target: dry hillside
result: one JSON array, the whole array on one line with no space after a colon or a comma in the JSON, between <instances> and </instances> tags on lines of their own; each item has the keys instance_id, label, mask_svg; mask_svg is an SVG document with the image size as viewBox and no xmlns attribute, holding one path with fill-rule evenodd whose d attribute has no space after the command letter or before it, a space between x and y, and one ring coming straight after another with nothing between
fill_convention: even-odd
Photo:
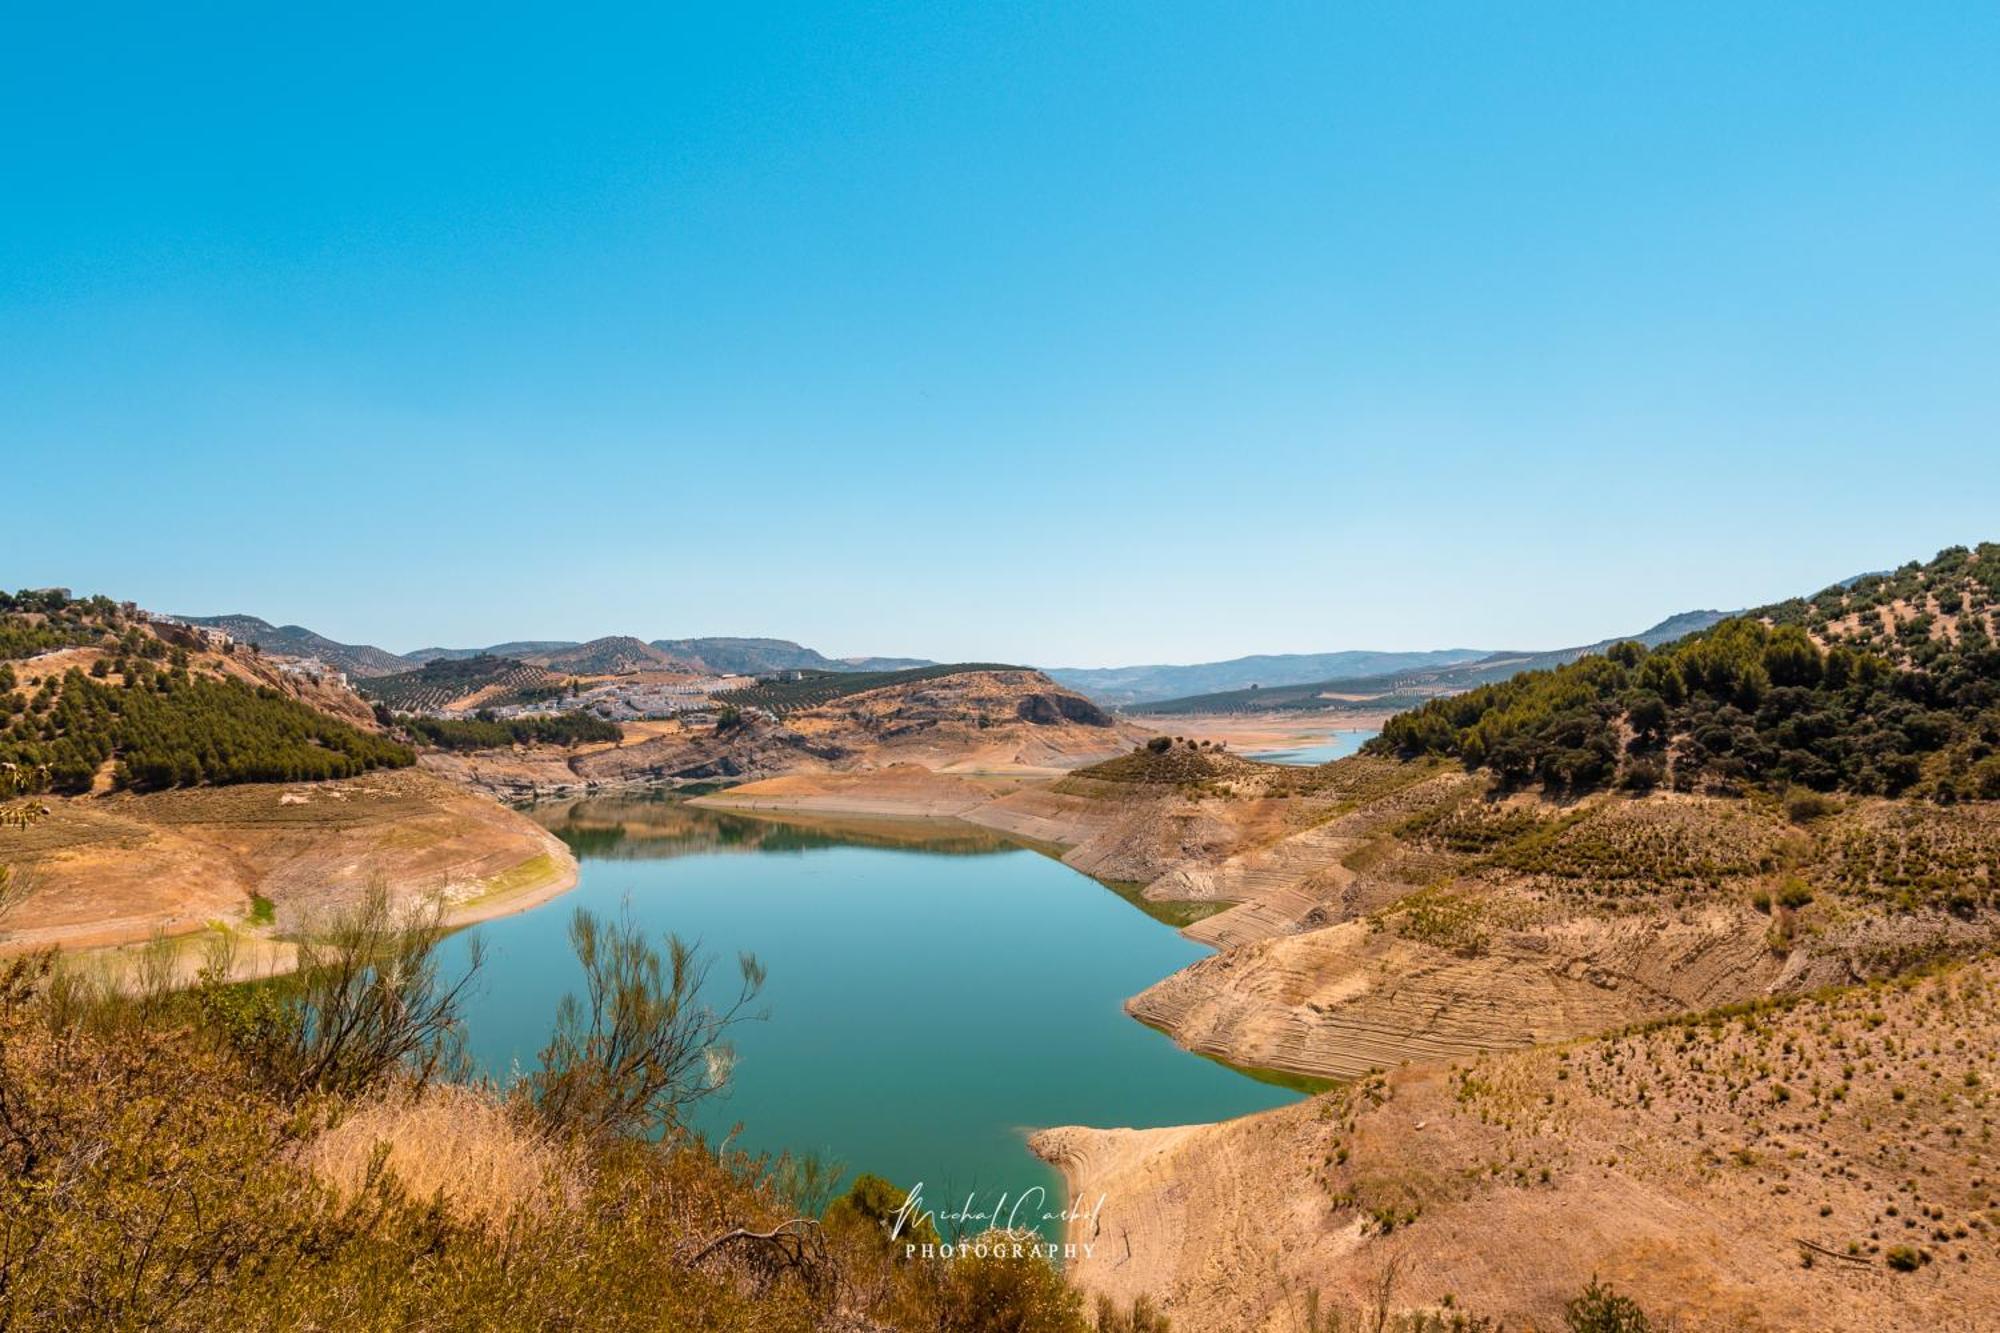
<instances>
[{"instance_id":1,"label":"dry hillside","mask_svg":"<svg viewBox=\"0 0 2000 1333\"><path fill-rule=\"evenodd\" d=\"M424 756L424 765L459 781L504 794L546 793L658 783L744 782L784 775L840 774L913 764L939 773L1052 773L1118 753L1144 734L1031 670L974 670L863 690L775 716L756 708L726 711L719 721L628 724L622 743L508 749Z\"/></svg>"},{"instance_id":2,"label":"dry hillside","mask_svg":"<svg viewBox=\"0 0 2000 1333\"><path fill-rule=\"evenodd\" d=\"M459 922L520 908L573 885L577 869L563 843L510 809L420 772L406 770L339 781L292 784L252 784L82 798L37 798L10 806L0 828L0 863L12 866L29 891L0 924L0 953L57 945L70 949L143 941L157 932L178 935L219 927L247 936L276 935L356 902L371 884L387 884L402 898L442 895Z\"/></svg>"},{"instance_id":3,"label":"dry hillside","mask_svg":"<svg viewBox=\"0 0 2000 1333\"><path fill-rule=\"evenodd\" d=\"M2000 1181L1992 1145L2000 1064L2000 965L1983 961L1923 978L1645 1026L1622 1035L1371 1075L1298 1105L1228 1124L1148 1131L1062 1129L1038 1135L1036 1147L1064 1166L1076 1190L1106 1202L1093 1227L1098 1247L1073 1273L1090 1290L1154 1294L1181 1329L1294 1330L1315 1298L1324 1312L1363 1310L1389 1282L1393 1310L1464 1311L1511 1328L1561 1328L1563 1303L1596 1274L1637 1300L1659 1326L1691 1330L1971 1330L1989 1328L2000 1301Z\"/></svg>"},{"instance_id":4,"label":"dry hillside","mask_svg":"<svg viewBox=\"0 0 2000 1333\"><path fill-rule=\"evenodd\" d=\"M558 839L493 801L407 769L412 754L381 730L368 704L332 676L266 656L215 631L158 622L107 601L32 594L0 613L0 645L17 655L0 662L1 743L0 858L21 888L0 926L0 950L110 945L219 928L254 937L274 935L355 900L370 883L385 883L402 898L441 893L459 920L471 920L572 885L575 864Z\"/></svg>"}]
</instances>

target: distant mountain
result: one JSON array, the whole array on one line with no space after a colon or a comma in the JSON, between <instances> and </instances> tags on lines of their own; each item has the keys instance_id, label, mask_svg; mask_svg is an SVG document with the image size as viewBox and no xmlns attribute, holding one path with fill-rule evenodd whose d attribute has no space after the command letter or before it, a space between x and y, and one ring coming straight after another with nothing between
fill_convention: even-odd
<instances>
[{"instance_id":1,"label":"distant mountain","mask_svg":"<svg viewBox=\"0 0 2000 1333\"><path fill-rule=\"evenodd\" d=\"M893 657L830 658L790 640L744 637L705 637L677 639L658 639L644 645L677 664L722 675L756 675L788 670L849 671L892 671L935 665L928 659ZM586 645L575 641L516 641L472 648L424 648L404 655L407 663L418 664L440 660L463 660L485 656L517 659L569 670L556 660L570 650L598 647L614 641L602 638ZM624 653L636 666L639 654L631 647L641 641L620 636L615 641L625 645Z\"/></svg>"},{"instance_id":2,"label":"distant mountain","mask_svg":"<svg viewBox=\"0 0 2000 1333\"><path fill-rule=\"evenodd\" d=\"M1444 665L1317 680L1285 686L1214 692L1141 705L1133 711L1162 714L1187 714L1320 709L1344 705L1374 709L1407 707L1430 697L1456 693L1529 671L1561 666L1624 639L1635 639L1652 648L1714 625L1732 613L1710 610L1697 610L1676 614L1641 632L1569 648L1541 651L1499 652Z\"/></svg>"},{"instance_id":3,"label":"distant mountain","mask_svg":"<svg viewBox=\"0 0 2000 1333\"><path fill-rule=\"evenodd\" d=\"M436 647L420 649L403 655L410 663L422 664L438 660L460 661L483 656L519 659L531 654L542 654L580 646L579 641L515 641L476 648L448 648Z\"/></svg>"},{"instance_id":4,"label":"distant mountain","mask_svg":"<svg viewBox=\"0 0 2000 1333\"><path fill-rule=\"evenodd\" d=\"M788 670L855 671L892 671L934 665L926 659L879 657L832 659L792 641L766 638L708 637L701 638L653 640L651 646L676 658L698 664L715 673L756 675Z\"/></svg>"},{"instance_id":5,"label":"distant mountain","mask_svg":"<svg viewBox=\"0 0 2000 1333\"><path fill-rule=\"evenodd\" d=\"M894 657L866 656L835 659L832 669L839 671L872 672L888 672L918 669L939 665L930 659Z\"/></svg>"},{"instance_id":6,"label":"distant mountain","mask_svg":"<svg viewBox=\"0 0 2000 1333\"><path fill-rule=\"evenodd\" d=\"M1487 656L1491 650L1453 649L1416 652L1350 651L1315 654L1252 655L1224 661L1187 665L1150 665L1112 668L1046 668L1045 675L1103 704L1124 705L1168 700L1190 695L1307 683L1340 677L1368 676L1451 665Z\"/></svg>"},{"instance_id":7,"label":"distant mountain","mask_svg":"<svg viewBox=\"0 0 2000 1333\"><path fill-rule=\"evenodd\" d=\"M268 653L317 659L356 678L389 675L409 670L417 663L374 646L344 644L297 625L275 626L258 617L240 614L209 616L182 615L174 617L190 624L219 629L244 642L252 643Z\"/></svg>"},{"instance_id":8,"label":"distant mountain","mask_svg":"<svg viewBox=\"0 0 2000 1333\"><path fill-rule=\"evenodd\" d=\"M544 652L519 653L521 661L555 671L583 675L609 674L635 670L688 670L692 664L631 636L608 636L581 644L560 647Z\"/></svg>"}]
</instances>

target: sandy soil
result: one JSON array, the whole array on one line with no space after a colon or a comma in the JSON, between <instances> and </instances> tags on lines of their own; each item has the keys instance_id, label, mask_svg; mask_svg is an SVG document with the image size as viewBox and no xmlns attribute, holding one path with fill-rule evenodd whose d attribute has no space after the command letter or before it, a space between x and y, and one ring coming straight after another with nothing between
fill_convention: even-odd
<instances>
[{"instance_id":1,"label":"sandy soil","mask_svg":"<svg viewBox=\"0 0 2000 1333\"><path fill-rule=\"evenodd\" d=\"M1393 1311L1460 1309L1517 1328L1561 1328L1563 1303L1596 1274L1639 1301L1660 1328L1687 1330L1968 1330L1989 1328L2000 1303L2000 1229L1993 1220L1992 1093L2000 965L1989 960L1907 987L1866 988L1734 1020L1684 1025L1370 1077L1292 1107L1211 1127L1042 1131L1032 1146L1063 1169L1074 1194L1103 1209L1072 1236L1096 1248L1070 1271L1089 1290L1162 1299L1177 1328L1287 1331L1300 1328L1310 1298L1360 1327L1386 1276ZM1896 1245L1909 1246L1913 1272L1890 1265Z\"/></svg>"}]
</instances>

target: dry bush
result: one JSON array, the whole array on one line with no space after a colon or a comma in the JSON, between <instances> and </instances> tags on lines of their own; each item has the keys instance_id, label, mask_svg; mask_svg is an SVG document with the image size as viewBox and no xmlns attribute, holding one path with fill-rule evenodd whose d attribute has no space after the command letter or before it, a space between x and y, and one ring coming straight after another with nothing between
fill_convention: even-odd
<instances>
[{"instance_id":1,"label":"dry bush","mask_svg":"<svg viewBox=\"0 0 2000 1333\"><path fill-rule=\"evenodd\" d=\"M207 1027L224 1035L283 1099L313 1093L353 1095L400 1074L422 1081L464 1072L460 1003L481 966L482 956L475 938L467 967L453 980L443 977L439 949L446 934L443 904L435 900L400 911L380 884L371 886L360 904L299 938L294 972L253 987L230 986L226 966L206 970L200 993Z\"/></svg>"},{"instance_id":2,"label":"dry bush","mask_svg":"<svg viewBox=\"0 0 2000 1333\"><path fill-rule=\"evenodd\" d=\"M717 1005L709 1001L711 960L678 936L667 935L662 953L628 916L607 923L585 909L575 911L569 935L585 976L584 996L565 995L557 1010L555 1031L523 1087L534 1112L550 1131L656 1137L677 1132L688 1108L726 1085L734 1056L725 1039L732 1026L756 1016L750 1008L763 985L764 972L752 954L738 956L739 986L733 998Z\"/></svg>"}]
</instances>

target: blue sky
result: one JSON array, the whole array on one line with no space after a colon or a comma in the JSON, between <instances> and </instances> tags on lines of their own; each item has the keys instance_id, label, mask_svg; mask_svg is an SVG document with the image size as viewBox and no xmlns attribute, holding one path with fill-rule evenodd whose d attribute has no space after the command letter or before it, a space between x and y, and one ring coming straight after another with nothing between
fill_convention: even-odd
<instances>
[{"instance_id":1,"label":"blue sky","mask_svg":"<svg viewBox=\"0 0 2000 1333\"><path fill-rule=\"evenodd\" d=\"M0 584L69 584L180 611L245 611L396 649L527 636L779 634L828 650L1087 665L1361 647L1550 646L1638 628L1681 608L1756 603L2000 532L2000 9L1970 5L1176 5L382 6L14 6L0 40L0 434L6 494Z\"/></svg>"}]
</instances>

